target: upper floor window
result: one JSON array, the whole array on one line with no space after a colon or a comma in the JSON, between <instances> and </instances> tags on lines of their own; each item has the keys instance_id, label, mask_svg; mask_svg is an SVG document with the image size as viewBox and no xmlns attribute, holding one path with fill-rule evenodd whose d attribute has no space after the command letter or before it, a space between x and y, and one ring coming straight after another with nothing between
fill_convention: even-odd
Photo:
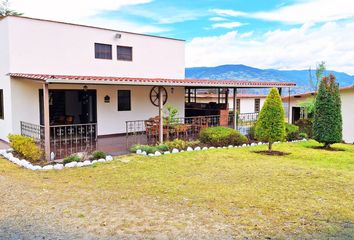
<instances>
[{"instance_id":1,"label":"upper floor window","mask_svg":"<svg viewBox=\"0 0 354 240\"><path fill-rule=\"evenodd\" d=\"M128 61L132 61L133 58L132 53L133 55L133 51L132 47L124 46L117 46L117 59L120 60Z\"/></svg>"},{"instance_id":2,"label":"upper floor window","mask_svg":"<svg viewBox=\"0 0 354 240\"><path fill-rule=\"evenodd\" d=\"M260 99L255 99L255 106L254 104L255 108L255 112L259 112L260 110Z\"/></svg>"},{"instance_id":3,"label":"upper floor window","mask_svg":"<svg viewBox=\"0 0 354 240\"><path fill-rule=\"evenodd\" d=\"M118 90L118 111L131 111L131 91L129 90Z\"/></svg>"},{"instance_id":4,"label":"upper floor window","mask_svg":"<svg viewBox=\"0 0 354 240\"><path fill-rule=\"evenodd\" d=\"M112 59L112 45L107 44L95 43L95 58L98 59Z\"/></svg>"},{"instance_id":5,"label":"upper floor window","mask_svg":"<svg viewBox=\"0 0 354 240\"><path fill-rule=\"evenodd\" d=\"M4 110L3 95L3 91L4 90L0 89L0 119L4 119Z\"/></svg>"}]
</instances>

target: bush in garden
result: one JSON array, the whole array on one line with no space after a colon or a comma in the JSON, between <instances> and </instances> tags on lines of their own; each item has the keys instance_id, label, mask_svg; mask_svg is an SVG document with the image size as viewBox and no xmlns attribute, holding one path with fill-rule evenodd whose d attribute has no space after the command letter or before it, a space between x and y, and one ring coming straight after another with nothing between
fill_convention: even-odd
<instances>
[{"instance_id":1,"label":"bush in garden","mask_svg":"<svg viewBox=\"0 0 354 240\"><path fill-rule=\"evenodd\" d=\"M299 139L299 127L295 125L287 123L285 123L286 140L289 141L295 140Z\"/></svg>"},{"instance_id":2,"label":"bush in garden","mask_svg":"<svg viewBox=\"0 0 354 240\"><path fill-rule=\"evenodd\" d=\"M267 97L259 115L256 125L255 130L255 135L258 140L269 143L268 148L269 151L272 151L272 144L277 141L284 141L285 133L284 111L281 98L277 89L273 87Z\"/></svg>"},{"instance_id":3,"label":"bush in garden","mask_svg":"<svg viewBox=\"0 0 354 240\"><path fill-rule=\"evenodd\" d=\"M92 153L92 159L95 160L101 159L105 159L107 155L105 152L101 151L96 151Z\"/></svg>"},{"instance_id":4,"label":"bush in garden","mask_svg":"<svg viewBox=\"0 0 354 240\"><path fill-rule=\"evenodd\" d=\"M335 76L331 74L329 77L323 77L320 83L318 91L318 95L316 96L314 116L313 129L313 135L314 139L321 143L323 143L325 148L330 148L330 144L341 142L342 140L342 126L341 103L339 89Z\"/></svg>"},{"instance_id":5,"label":"bush in garden","mask_svg":"<svg viewBox=\"0 0 354 240\"><path fill-rule=\"evenodd\" d=\"M200 136L200 140L201 142L210 146L220 147L224 146L233 145L239 145L247 142L249 140L239 132L233 129L224 127L212 127L210 128L206 128L201 131Z\"/></svg>"},{"instance_id":6,"label":"bush in garden","mask_svg":"<svg viewBox=\"0 0 354 240\"><path fill-rule=\"evenodd\" d=\"M34 140L34 139L20 135L14 135L10 134L8 137L10 142L10 146L14 149L14 151L22 157L29 161L39 161L43 154L42 150L39 147Z\"/></svg>"},{"instance_id":7,"label":"bush in garden","mask_svg":"<svg viewBox=\"0 0 354 240\"><path fill-rule=\"evenodd\" d=\"M170 141L164 143L168 146L169 150L171 150L175 148L179 150L183 150L187 148L187 142L183 140L179 139L174 139L176 140Z\"/></svg>"},{"instance_id":8,"label":"bush in garden","mask_svg":"<svg viewBox=\"0 0 354 240\"><path fill-rule=\"evenodd\" d=\"M164 144L160 144L156 146L158 150L158 151L162 152L167 151L169 151L169 147L165 142Z\"/></svg>"},{"instance_id":9,"label":"bush in garden","mask_svg":"<svg viewBox=\"0 0 354 240\"><path fill-rule=\"evenodd\" d=\"M308 135L306 133L302 132L300 134L299 132L299 137L302 139L307 139L308 137Z\"/></svg>"},{"instance_id":10,"label":"bush in garden","mask_svg":"<svg viewBox=\"0 0 354 240\"><path fill-rule=\"evenodd\" d=\"M302 132L306 133L309 138L312 138L313 136L313 119L300 119L294 123L298 126L299 126L299 131Z\"/></svg>"},{"instance_id":11,"label":"bush in garden","mask_svg":"<svg viewBox=\"0 0 354 240\"><path fill-rule=\"evenodd\" d=\"M147 154L152 153L156 153L154 152L159 151L158 147L157 146L141 145L135 145L130 148L130 151L134 153L138 150L140 149L141 151L145 151Z\"/></svg>"},{"instance_id":12,"label":"bush in garden","mask_svg":"<svg viewBox=\"0 0 354 240\"><path fill-rule=\"evenodd\" d=\"M63 163L66 164L72 162L78 162L82 161L82 159L79 155L75 154L69 156L65 158L64 157Z\"/></svg>"}]
</instances>

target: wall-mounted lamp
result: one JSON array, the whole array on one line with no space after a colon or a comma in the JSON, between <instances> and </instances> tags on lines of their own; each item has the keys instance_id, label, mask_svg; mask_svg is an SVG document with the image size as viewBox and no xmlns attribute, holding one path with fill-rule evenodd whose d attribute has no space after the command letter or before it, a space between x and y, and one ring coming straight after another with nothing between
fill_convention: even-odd
<instances>
[{"instance_id":1,"label":"wall-mounted lamp","mask_svg":"<svg viewBox=\"0 0 354 240\"><path fill-rule=\"evenodd\" d=\"M174 88L172 86L171 90L171 94L175 93L174 92Z\"/></svg>"},{"instance_id":2,"label":"wall-mounted lamp","mask_svg":"<svg viewBox=\"0 0 354 240\"><path fill-rule=\"evenodd\" d=\"M86 92L88 89L89 88L85 85L83 88L84 91Z\"/></svg>"},{"instance_id":3,"label":"wall-mounted lamp","mask_svg":"<svg viewBox=\"0 0 354 240\"><path fill-rule=\"evenodd\" d=\"M106 103L110 103L110 96L106 95L104 98L104 102Z\"/></svg>"},{"instance_id":4,"label":"wall-mounted lamp","mask_svg":"<svg viewBox=\"0 0 354 240\"><path fill-rule=\"evenodd\" d=\"M115 36L116 39L121 39L122 35L120 33L116 33Z\"/></svg>"}]
</instances>

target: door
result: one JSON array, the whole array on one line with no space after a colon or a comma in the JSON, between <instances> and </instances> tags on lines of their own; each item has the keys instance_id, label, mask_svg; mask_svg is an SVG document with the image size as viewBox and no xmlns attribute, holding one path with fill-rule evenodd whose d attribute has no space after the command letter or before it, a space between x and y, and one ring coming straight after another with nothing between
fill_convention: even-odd
<instances>
[{"instance_id":1,"label":"door","mask_svg":"<svg viewBox=\"0 0 354 240\"><path fill-rule=\"evenodd\" d=\"M301 108L299 107L292 107L292 124L296 124L294 123L299 120L301 115Z\"/></svg>"}]
</instances>

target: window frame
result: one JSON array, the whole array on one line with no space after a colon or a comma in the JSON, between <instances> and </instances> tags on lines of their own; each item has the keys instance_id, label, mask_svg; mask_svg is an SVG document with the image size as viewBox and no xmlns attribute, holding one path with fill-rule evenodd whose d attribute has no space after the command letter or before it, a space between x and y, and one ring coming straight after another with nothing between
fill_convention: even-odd
<instances>
[{"instance_id":1,"label":"window frame","mask_svg":"<svg viewBox=\"0 0 354 240\"><path fill-rule=\"evenodd\" d=\"M133 48L132 46L128 46L118 45L116 46L116 50L117 60L119 61L123 61L132 62L133 60ZM120 58L119 57L119 48L129 48L130 50L130 59Z\"/></svg>"},{"instance_id":2,"label":"window frame","mask_svg":"<svg viewBox=\"0 0 354 240\"><path fill-rule=\"evenodd\" d=\"M3 89L0 89L0 119L3 120L4 120L4 102Z\"/></svg>"},{"instance_id":3,"label":"window frame","mask_svg":"<svg viewBox=\"0 0 354 240\"><path fill-rule=\"evenodd\" d=\"M113 58L113 46L110 44L98 43L94 43L94 51L95 59L108 60L112 60ZM100 54L97 51L97 47L99 46L109 46L110 48L110 53L108 53L110 56L108 58L102 57L97 56Z\"/></svg>"},{"instance_id":4,"label":"window frame","mask_svg":"<svg viewBox=\"0 0 354 240\"><path fill-rule=\"evenodd\" d=\"M258 98L256 98L254 102L254 111L257 113L261 112L260 111L260 99Z\"/></svg>"},{"instance_id":5,"label":"window frame","mask_svg":"<svg viewBox=\"0 0 354 240\"><path fill-rule=\"evenodd\" d=\"M117 111L121 112L126 111L132 111L132 97L131 90L123 89L119 90L117 90ZM120 93L123 93L121 92L129 93L129 100L128 98L129 102L129 105L126 107L121 108L123 107L120 104ZM125 95L124 97L126 97Z\"/></svg>"}]
</instances>

